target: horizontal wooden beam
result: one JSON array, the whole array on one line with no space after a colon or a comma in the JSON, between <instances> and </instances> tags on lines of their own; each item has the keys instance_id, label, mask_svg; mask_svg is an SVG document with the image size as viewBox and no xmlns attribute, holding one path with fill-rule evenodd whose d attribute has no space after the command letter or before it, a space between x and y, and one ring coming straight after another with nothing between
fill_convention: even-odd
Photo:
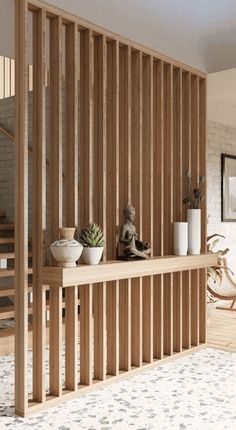
<instances>
[{"instance_id":1,"label":"horizontal wooden beam","mask_svg":"<svg viewBox=\"0 0 236 430\"><path fill-rule=\"evenodd\" d=\"M62 287L66 287L76 285L82 285L116 280L127 279L166 273L171 273L202 268L215 265L217 264L217 256L213 254L203 254L199 255L175 256L152 258L146 260L126 262L117 261L105 262L95 266L80 265L75 268L49 267L43 267L43 283L53 286Z\"/></svg>"}]
</instances>

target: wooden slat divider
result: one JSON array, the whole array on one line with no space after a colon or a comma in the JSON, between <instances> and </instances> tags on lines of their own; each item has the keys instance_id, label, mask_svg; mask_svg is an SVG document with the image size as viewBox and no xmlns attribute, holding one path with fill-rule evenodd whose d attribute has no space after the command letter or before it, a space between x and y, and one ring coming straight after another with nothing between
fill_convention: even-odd
<instances>
[{"instance_id":1,"label":"wooden slat divider","mask_svg":"<svg viewBox=\"0 0 236 430\"><path fill-rule=\"evenodd\" d=\"M44 232L46 228L46 135L45 112L45 73L46 51L45 41L46 39L46 13L45 8L33 13L33 85L34 89L33 96L33 184L34 189L33 194L33 238L32 242L33 250L33 348L33 399L40 402L45 402L45 367L44 358L46 322L45 317L45 292L42 281L42 267L44 264L44 250L43 246L44 240Z\"/></svg>"},{"instance_id":2,"label":"wooden slat divider","mask_svg":"<svg viewBox=\"0 0 236 430\"><path fill-rule=\"evenodd\" d=\"M67 144L65 154L65 163L66 167L65 182L65 195L64 199L65 207L65 221L67 227L78 227L78 134L78 43L78 29L76 23L66 24L65 31L65 67L66 71L65 82L65 99L66 107L65 114L66 140ZM66 307L65 314L65 387L69 390L76 390L78 383L77 365L78 323L78 308L77 304L78 296L78 287L74 286L65 290L65 296Z\"/></svg>"},{"instance_id":3,"label":"wooden slat divider","mask_svg":"<svg viewBox=\"0 0 236 430\"><path fill-rule=\"evenodd\" d=\"M199 166L199 104L199 78L196 76L191 76L191 177L192 185L194 186L198 184L199 177L200 173ZM199 343L199 271L192 271L191 284L191 337L191 341L192 345L197 346Z\"/></svg>"},{"instance_id":4,"label":"wooden slat divider","mask_svg":"<svg viewBox=\"0 0 236 430\"><path fill-rule=\"evenodd\" d=\"M94 219L103 229L104 233L104 241L106 242L106 170L107 166L106 157L106 109L107 67L107 44L104 36L96 36L94 39L94 131L93 164L93 185L94 189L93 193ZM94 376L95 379L105 380L106 371L106 283L94 285ZM106 247L104 250L103 260L106 260Z\"/></svg>"},{"instance_id":5,"label":"wooden slat divider","mask_svg":"<svg viewBox=\"0 0 236 430\"><path fill-rule=\"evenodd\" d=\"M206 101L207 81L199 78L199 159L200 167L199 165L200 174L206 174L207 170L206 162L206 158L207 144L206 146L207 138L206 115ZM207 339L206 326L207 321L206 316L207 309L206 308L206 299L207 277L206 269L201 269L199 277L199 302L200 306L199 313L199 339L200 343L205 343ZM202 211L201 212L202 220L201 227L201 232L202 236L201 240L202 246L202 252L206 252L207 246L206 244L207 240L207 213L206 206L207 196L207 192L206 179L204 185L203 183L204 201L201 207Z\"/></svg>"},{"instance_id":6,"label":"wooden slat divider","mask_svg":"<svg viewBox=\"0 0 236 430\"><path fill-rule=\"evenodd\" d=\"M80 204L80 225L82 229L87 224L94 221L93 216L93 173L92 169L93 151L93 117L94 103L93 86L94 64L94 41L92 31L88 29L80 31L80 192L79 196L80 200L84 204ZM81 303L80 310L80 384L89 385L92 383L92 356L91 352L92 344L92 297L93 285L85 285L80 287L80 299Z\"/></svg>"},{"instance_id":7,"label":"wooden slat divider","mask_svg":"<svg viewBox=\"0 0 236 430\"><path fill-rule=\"evenodd\" d=\"M131 129L130 131L131 123L131 48L128 46L124 46L120 45L119 50L119 217L119 224L121 225L124 220L123 210L127 203L131 203ZM131 280L125 280L120 282L119 283L119 366L121 370L130 370L131 366Z\"/></svg>"},{"instance_id":8,"label":"wooden slat divider","mask_svg":"<svg viewBox=\"0 0 236 430\"><path fill-rule=\"evenodd\" d=\"M24 416L28 413L27 364L27 276L32 270L28 270L27 236L28 136L28 90L33 89L33 185L34 189L33 212L33 288L34 292L33 400L39 409L52 401L45 394L44 367L45 291L42 285L48 275L50 313L49 384L50 397L56 402L79 388L86 390L97 381L105 382L107 374L118 377L120 373L164 357L206 341L206 270L202 268L214 258L206 255L181 257L173 257L173 221L186 221L186 210L182 203L188 187L184 172L190 169L193 181L206 172L206 83L204 74L51 6L36 0L16 0L16 209L18 215L16 221L16 412ZM56 240L63 220L67 227L82 228L91 221L101 225L104 231L105 243L103 261L99 266L87 268L82 264L76 269L43 268L43 236L47 233L46 214L49 215L50 241ZM153 256L163 257L147 261L116 263L119 229L124 221L123 210L127 203L136 208L136 229L140 239L151 243ZM49 103L48 125L50 141L49 198L46 203L45 167L46 163L46 102L45 97L46 17L50 23L49 47L48 52L50 68L47 80ZM27 66L28 10L33 13L33 68ZM62 316L65 315L65 392L62 388ZM202 252L206 252L206 201L202 205ZM78 326L80 326L80 375L77 369ZM34 74L28 89L29 71ZM62 134L63 126L65 147L62 152ZM62 161L66 169L62 175ZM81 303L78 309L78 295Z\"/></svg>"},{"instance_id":9,"label":"wooden slat divider","mask_svg":"<svg viewBox=\"0 0 236 430\"><path fill-rule=\"evenodd\" d=\"M15 410L17 414L23 415L27 413L28 403L28 388L27 384L28 368L28 304L27 300L28 284L27 276L28 272L28 169L28 99L27 76L27 13L27 2L24 0L17 0L15 4L15 40L16 62L16 159L15 186L15 208L17 215L15 222L15 251L16 255L15 262L15 286L16 290L15 299Z\"/></svg>"},{"instance_id":10,"label":"wooden slat divider","mask_svg":"<svg viewBox=\"0 0 236 430\"><path fill-rule=\"evenodd\" d=\"M163 237L163 230L164 214L163 210L164 206L164 170L163 166L164 154L163 123L163 110L164 106L163 95L163 62L155 60L153 64L153 164L154 168L153 183L153 254L157 256L160 255L164 255L163 246L164 242ZM153 352L154 358L163 358L163 275L153 276L153 299L154 303L153 312Z\"/></svg>"},{"instance_id":11,"label":"wooden slat divider","mask_svg":"<svg viewBox=\"0 0 236 430\"><path fill-rule=\"evenodd\" d=\"M182 72L182 156L183 162L182 173L183 177L182 188L183 198L187 195L188 191L188 182L186 176L186 171L191 171L191 74L187 72ZM183 348L190 348L191 344L191 272L183 272L182 279L182 292L183 296L182 303L182 310L183 316L182 320L183 336L182 340ZM187 207L185 206L182 208L183 212L183 219L187 221Z\"/></svg>"},{"instance_id":12,"label":"wooden slat divider","mask_svg":"<svg viewBox=\"0 0 236 430\"><path fill-rule=\"evenodd\" d=\"M143 223L142 234L142 240L150 243L152 247L152 256L153 254L153 196L152 192L153 188L153 57L143 55L142 60L142 112L143 116L142 121L142 202L142 219ZM144 277L143 282L143 361L148 362L152 362L153 358L153 277Z\"/></svg>"},{"instance_id":13,"label":"wooden slat divider","mask_svg":"<svg viewBox=\"0 0 236 430\"><path fill-rule=\"evenodd\" d=\"M174 143L173 148L173 192L173 200L174 222L183 221L183 209L182 176L183 172L182 163L182 73L181 69L174 69L173 71L173 113L174 111L173 120L173 139ZM173 350L180 353L182 349L182 273L181 272L173 274Z\"/></svg>"},{"instance_id":14,"label":"wooden slat divider","mask_svg":"<svg viewBox=\"0 0 236 430\"><path fill-rule=\"evenodd\" d=\"M163 227L164 231L164 254L172 254L173 250L173 127L173 66L166 64L164 66L164 97L165 101L164 106L164 158L163 162L165 174L164 189L164 223ZM164 355L173 355L173 274L164 275L164 324L163 329L165 334L164 339Z\"/></svg>"},{"instance_id":15,"label":"wooden slat divider","mask_svg":"<svg viewBox=\"0 0 236 430\"><path fill-rule=\"evenodd\" d=\"M80 286L80 385L92 385L92 294L93 290L91 284L88 285Z\"/></svg>"},{"instance_id":16,"label":"wooden slat divider","mask_svg":"<svg viewBox=\"0 0 236 430\"><path fill-rule=\"evenodd\" d=\"M142 162L142 54L138 51L132 51L131 56L131 74L132 78L131 83L131 156L131 201L136 210L136 216L135 223L137 231L140 237L142 237ZM131 280L131 306L132 310L131 317L131 361L133 366L141 366L143 358L142 357L142 278L136 278Z\"/></svg>"},{"instance_id":17,"label":"wooden slat divider","mask_svg":"<svg viewBox=\"0 0 236 430\"><path fill-rule=\"evenodd\" d=\"M117 258L117 249L114 245L117 241L117 227L119 224L119 43L115 41L111 41L107 43L107 185L106 189L107 209L107 215L110 221L106 224L107 236L109 239L106 246L107 250L107 259L112 260ZM118 375L119 371L119 281L107 283L107 320L109 323L107 326L107 374Z\"/></svg>"},{"instance_id":18,"label":"wooden slat divider","mask_svg":"<svg viewBox=\"0 0 236 430\"><path fill-rule=\"evenodd\" d=\"M51 238L51 243L58 238L59 229L62 225L62 16L57 16L50 19L50 70L54 77L50 82L50 108L51 112L50 117L50 152L51 156L50 173L50 182L51 198L50 202ZM60 397L62 393L62 349L62 340L61 336L62 332L62 296L58 289L52 287L50 290L50 361L49 371L50 375L50 393Z\"/></svg>"}]
</instances>

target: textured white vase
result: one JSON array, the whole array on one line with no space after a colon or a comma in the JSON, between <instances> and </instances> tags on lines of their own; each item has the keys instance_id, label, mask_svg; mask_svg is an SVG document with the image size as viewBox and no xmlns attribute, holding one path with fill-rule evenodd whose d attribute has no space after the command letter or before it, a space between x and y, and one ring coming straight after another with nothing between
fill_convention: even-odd
<instances>
[{"instance_id":1,"label":"textured white vase","mask_svg":"<svg viewBox=\"0 0 236 430\"><path fill-rule=\"evenodd\" d=\"M187 213L188 227L188 254L193 255L199 255L201 251L201 209L188 209Z\"/></svg>"},{"instance_id":2,"label":"textured white vase","mask_svg":"<svg viewBox=\"0 0 236 430\"><path fill-rule=\"evenodd\" d=\"M82 255L82 259L85 264L92 265L97 265L101 259L103 251L103 247L84 247L83 250Z\"/></svg>"},{"instance_id":3,"label":"textured white vase","mask_svg":"<svg viewBox=\"0 0 236 430\"><path fill-rule=\"evenodd\" d=\"M186 222L175 222L174 225L174 251L175 255L187 255L188 247L188 223Z\"/></svg>"}]
</instances>

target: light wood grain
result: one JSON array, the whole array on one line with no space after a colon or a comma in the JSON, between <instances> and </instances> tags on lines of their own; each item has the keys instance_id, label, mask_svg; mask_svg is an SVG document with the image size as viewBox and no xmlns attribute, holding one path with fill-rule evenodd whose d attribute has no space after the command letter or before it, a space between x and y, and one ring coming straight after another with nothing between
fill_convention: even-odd
<instances>
[{"instance_id":1,"label":"light wood grain","mask_svg":"<svg viewBox=\"0 0 236 430\"><path fill-rule=\"evenodd\" d=\"M27 383L28 361L27 357L28 351L28 305L27 301L28 281L27 277L28 271L28 164L28 99L27 76L27 48L28 44L27 39L27 2L18 0L15 3L15 42L16 64L16 160L15 183L15 208L17 215L15 223L15 233L16 237L15 248L16 257L15 262L15 283L16 287L15 302L15 324L16 328L15 333L15 409L17 414L26 414L28 405L28 388Z\"/></svg>"},{"instance_id":2,"label":"light wood grain","mask_svg":"<svg viewBox=\"0 0 236 430\"><path fill-rule=\"evenodd\" d=\"M66 226L71 227L78 227L78 160L79 156L78 151L78 30L76 24L72 23L66 26L65 31L65 66L66 70L65 91L66 117L65 115L66 139L65 164L66 166L65 173L65 194L64 198L65 208L65 218ZM65 312L65 328L66 332L65 341L65 385L67 389L73 390L77 389L78 382L77 367L77 356L78 330L77 326L78 310L77 302L78 298L78 290L77 285L65 290L66 311Z\"/></svg>"},{"instance_id":3,"label":"light wood grain","mask_svg":"<svg viewBox=\"0 0 236 430\"><path fill-rule=\"evenodd\" d=\"M46 51L45 41L46 37L46 12L44 8L33 14L33 82L34 86L33 99L33 130L34 132L33 143L33 233L32 237L33 255L33 325L33 397L35 401L44 402L46 398L45 395L45 365L44 360L46 319L45 318L45 293L42 282L42 268L44 264L44 232L46 228L46 146L45 111L45 73Z\"/></svg>"},{"instance_id":4,"label":"light wood grain","mask_svg":"<svg viewBox=\"0 0 236 430\"><path fill-rule=\"evenodd\" d=\"M92 385L92 284L88 285L80 286L80 384L85 385Z\"/></svg>"},{"instance_id":5,"label":"light wood grain","mask_svg":"<svg viewBox=\"0 0 236 430\"><path fill-rule=\"evenodd\" d=\"M50 223L51 243L58 238L59 229L62 225L62 17L53 17L50 21L50 72L53 77L50 81L50 108L51 112L50 119L50 152L51 156L50 173L51 204L50 209ZM50 364L49 372L50 382L50 393L59 396L62 394L62 377L61 373L62 361L61 339L62 323L62 292L52 286L50 289Z\"/></svg>"}]
</instances>

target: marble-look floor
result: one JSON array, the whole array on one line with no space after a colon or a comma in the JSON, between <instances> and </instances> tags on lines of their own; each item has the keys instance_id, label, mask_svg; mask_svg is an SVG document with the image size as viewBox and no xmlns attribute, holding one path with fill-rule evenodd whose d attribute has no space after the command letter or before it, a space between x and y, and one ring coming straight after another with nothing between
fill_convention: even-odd
<instances>
[{"instance_id":1,"label":"marble-look floor","mask_svg":"<svg viewBox=\"0 0 236 430\"><path fill-rule=\"evenodd\" d=\"M33 429L52 430L124 430L128 429L139 430L227 430L234 430L236 426L236 353L232 352L206 348L176 360L168 362L153 369L140 373L88 394L67 402L26 419L14 416L12 407L13 385L13 355L0 357L0 430L19 430Z\"/></svg>"}]
</instances>

